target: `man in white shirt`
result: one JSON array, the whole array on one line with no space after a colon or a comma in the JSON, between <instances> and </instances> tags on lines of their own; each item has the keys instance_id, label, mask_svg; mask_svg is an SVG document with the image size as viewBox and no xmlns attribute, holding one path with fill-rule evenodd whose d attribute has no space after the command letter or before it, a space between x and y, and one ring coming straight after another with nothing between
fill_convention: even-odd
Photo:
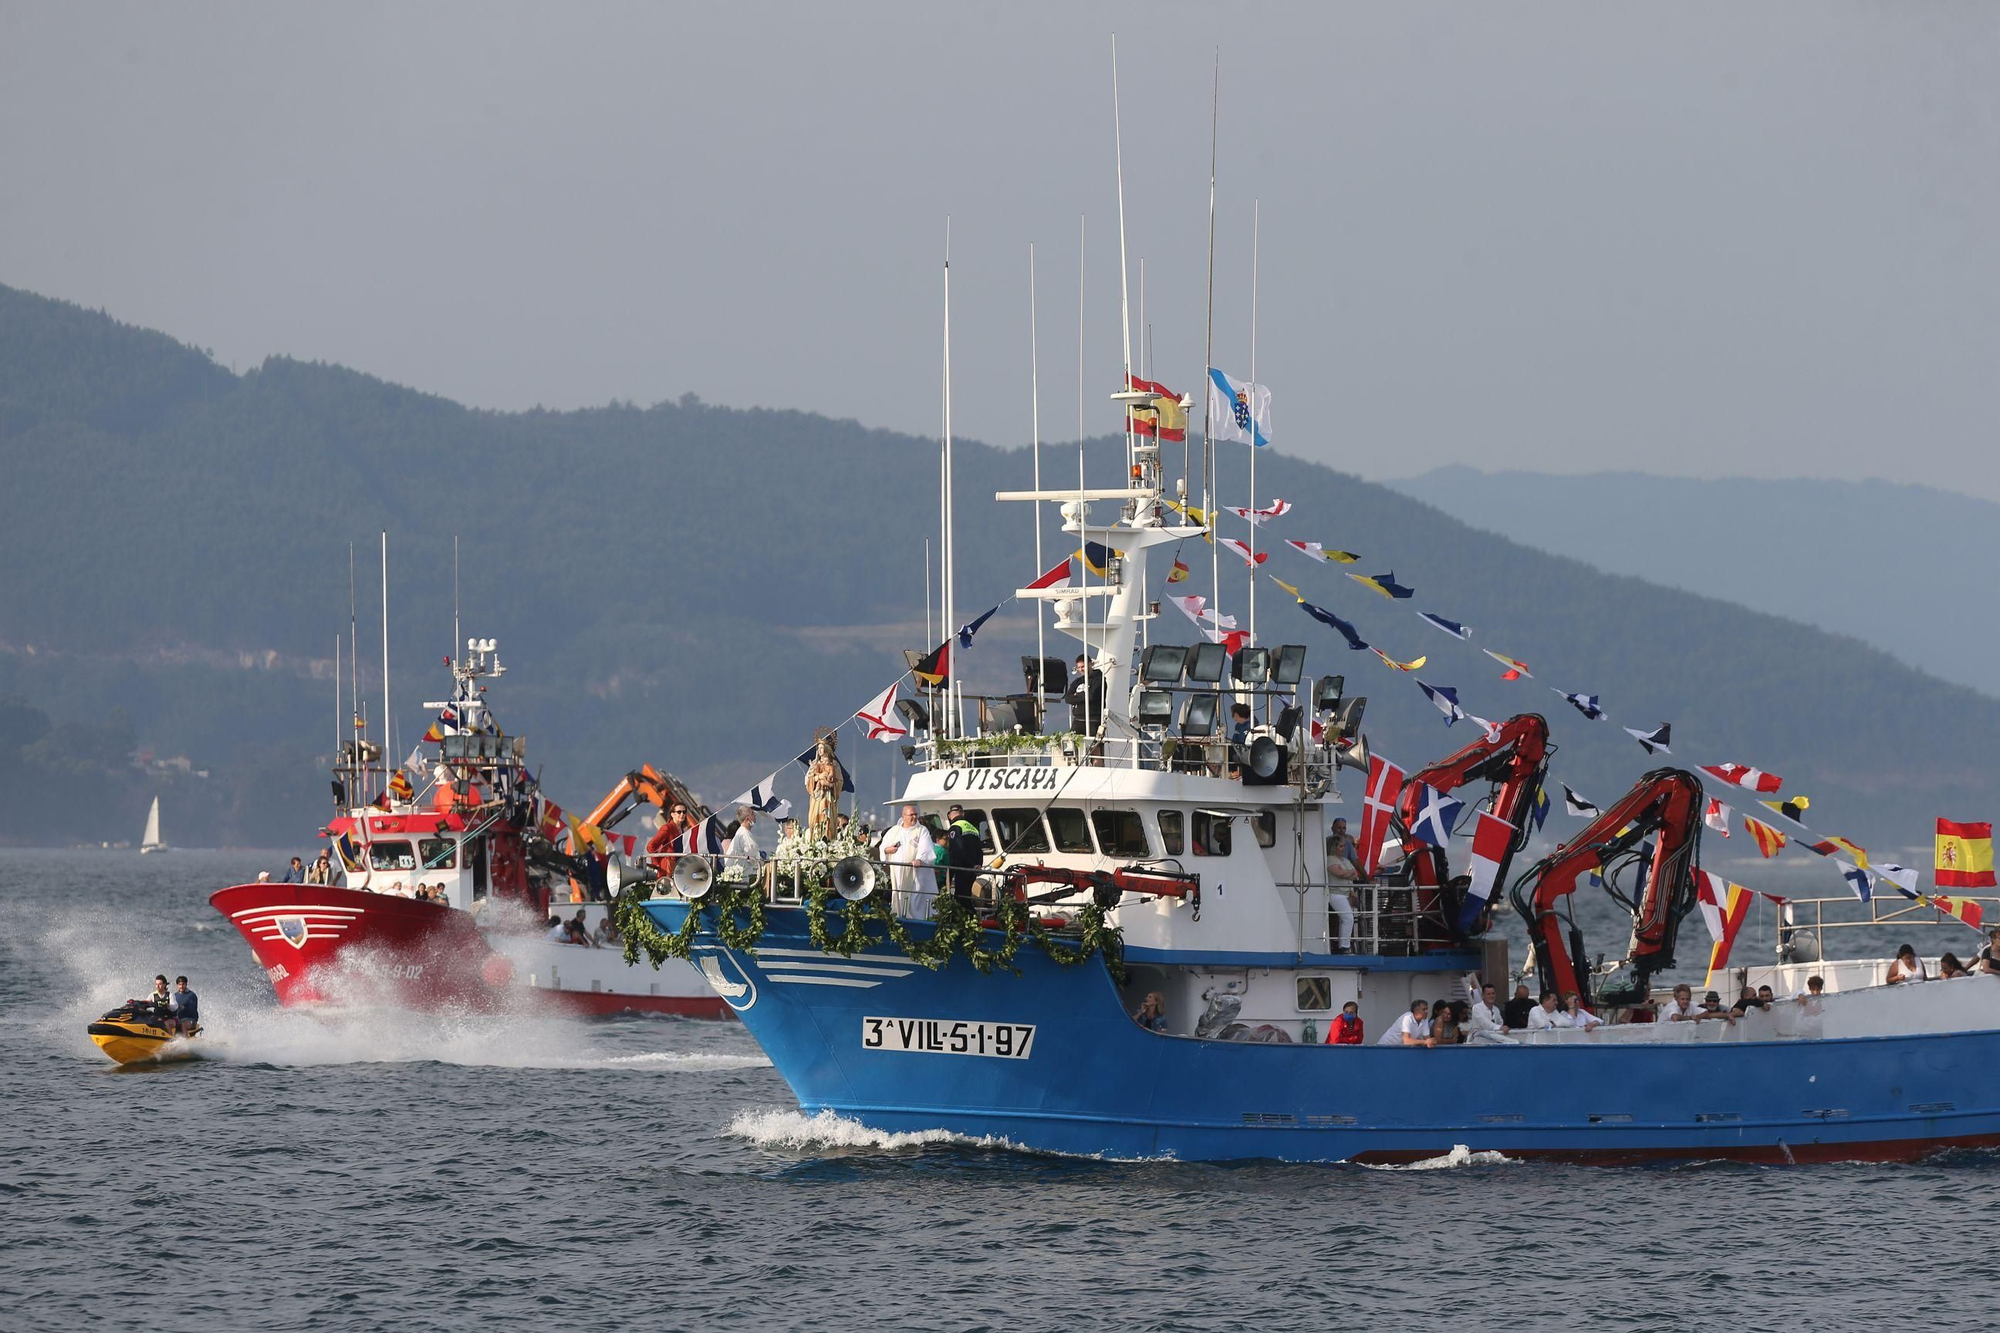
<instances>
[{"instance_id":1,"label":"man in white shirt","mask_svg":"<svg viewBox=\"0 0 2000 1333\"><path fill-rule=\"evenodd\" d=\"M935 845L928 830L919 820L916 805L904 805L899 823L885 832L880 843L881 858L891 866L892 908L898 916L929 920L936 893L935 867Z\"/></svg>"},{"instance_id":2,"label":"man in white shirt","mask_svg":"<svg viewBox=\"0 0 2000 1333\"><path fill-rule=\"evenodd\" d=\"M1672 1002L1659 1006L1655 1021L1660 1023L1697 1021L1701 1013L1692 1000L1691 987L1685 983L1674 987Z\"/></svg>"},{"instance_id":3,"label":"man in white shirt","mask_svg":"<svg viewBox=\"0 0 2000 1333\"><path fill-rule=\"evenodd\" d=\"M1419 1000L1412 1003L1409 1011L1401 1015L1377 1043L1392 1046L1432 1046L1428 1002Z\"/></svg>"},{"instance_id":4,"label":"man in white shirt","mask_svg":"<svg viewBox=\"0 0 2000 1333\"><path fill-rule=\"evenodd\" d=\"M738 880L749 880L757 877L761 869L762 857L760 848L752 830L755 821L756 809L748 805L738 806L738 826L727 845L723 871L725 877Z\"/></svg>"},{"instance_id":5,"label":"man in white shirt","mask_svg":"<svg viewBox=\"0 0 2000 1333\"><path fill-rule=\"evenodd\" d=\"M1542 995L1540 1002L1529 1014L1527 1030L1532 1032L1570 1026L1572 1024L1562 1021L1568 1017L1560 1012L1556 995L1550 992Z\"/></svg>"},{"instance_id":6,"label":"man in white shirt","mask_svg":"<svg viewBox=\"0 0 2000 1333\"><path fill-rule=\"evenodd\" d=\"M1328 908L1334 920L1336 937L1330 950L1335 953L1348 953L1351 947L1355 912L1349 895L1350 887L1360 879L1358 848L1348 833L1345 819L1335 819L1326 842L1328 879L1329 883Z\"/></svg>"},{"instance_id":7,"label":"man in white shirt","mask_svg":"<svg viewBox=\"0 0 2000 1333\"><path fill-rule=\"evenodd\" d=\"M1470 1040L1480 1041L1503 1037L1506 1025L1498 1000L1497 988L1492 985L1483 985L1478 999L1471 1005L1469 1023Z\"/></svg>"}]
</instances>

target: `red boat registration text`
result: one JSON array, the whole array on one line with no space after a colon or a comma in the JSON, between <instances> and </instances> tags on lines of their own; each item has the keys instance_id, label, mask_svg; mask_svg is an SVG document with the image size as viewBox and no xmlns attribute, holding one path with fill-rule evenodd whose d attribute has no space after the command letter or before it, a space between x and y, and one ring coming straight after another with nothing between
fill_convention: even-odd
<instances>
[{"instance_id":1,"label":"red boat registration text","mask_svg":"<svg viewBox=\"0 0 2000 1333\"><path fill-rule=\"evenodd\" d=\"M862 1022L862 1044L864 1049L1028 1059L1036 1030L1033 1025L896 1017L863 1017Z\"/></svg>"}]
</instances>

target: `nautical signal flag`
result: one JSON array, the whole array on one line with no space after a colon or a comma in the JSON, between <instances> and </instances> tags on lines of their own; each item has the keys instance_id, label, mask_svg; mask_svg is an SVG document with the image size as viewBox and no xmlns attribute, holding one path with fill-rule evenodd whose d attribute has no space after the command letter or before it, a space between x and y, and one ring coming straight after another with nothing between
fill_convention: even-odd
<instances>
[{"instance_id":1,"label":"nautical signal flag","mask_svg":"<svg viewBox=\"0 0 2000 1333\"><path fill-rule=\"evenodd\" d=\"M1254 551L1244 542L1231 538L1217 538L1217 544L1226 548L1245 560L1246 566L1253 567L1263 564L1268 558L1268 551Z\"/></svg>"},{"instance_id":2,"label":"nautical signal flag","mask_svg":"<svg viewBox=\"0 0 2000 1333\"><path fill-rule=\"evenodd\" d=\"M1930 900L1931 904L1940 911L1953 916L1975 929L1980 928L1983 923L1983 914L1979 905L1967 899L1933 895Z\"/></svg>"},{"instance_id":3,"label":"nautical signal flag","mask_svg":"<svg viewBox=\"0 0 2000 1333\"><path fill-rule=\"evenodd\" d=\"M1488 649L1481 649L1487 655L1507 668L1501 677L1502 680L1510 681L1524 678L1532 678L1532 674L1525 663Z\"/></svg>"},{"instance_id":4,"label":"nautical signal flag","mask_svg":"<svg viewBox=\"0 0 2000 1333\"><path fill-rule=\"evenodd\" d=\"M1487 907L1497 883L1500 868L1510 849L1514 833L1513 826L1508 821L1481 810L1478 814L1467 869L1469 880L1460 912L1459 930L1469 932Z\"/></svg>"},{"instance_id":5,"label":"nautical signal flag","mask_svg":"<svg viewBox=\"0 0 2000 1333\"><path fill-rule=\"evenodd\" d=\"M1294 597L1298 601L1303 602L1303 595L1297 587L1278 578L1274 575L1270 575L1271 581Z\"/></svg>"},{"instance_id":6,"label":"nautical signal flag","mask_svg":"<svg viewBox=\"0 0 2000 1333\"><path fill-rule=\"evenodd\" d=\"M909 734L908 729L894 714L896 683L892 683L888 688L858 711L856 717L866 729L866 737L889 743Z\"/></svg>"},{"instance_id":7,"label":"nautical signal flag","mask_svg":"<svg viewBox=\"0 0 2000 1333\"><path fill-rule=\"evenodd\" d=\"M1409 837L1442 848L1448 843L1457 820L1464 809L1464 804L1438 789L1419 783L1421 802L1416 816L1408 830Z\"/></svg>"},{"instance_id":8,"label":"nautical signal flag","mask_svg":"<svg viewBox=\"0 0 2000 1333\"><path fill-rule=\"evenodd\" d=\"M1347 551L1328 549L1318 542L1287 540L1286 544L1309 556L1329 562L1349 564L1356 562L1359 558L1358 554Z\"/></svg>"},{"instance_id":9,"label":"nautical signal flag","mask_svg":"<svg viewBox=\"0 0 2000 1333\"><path fill-rule=\"evenodd\" d=\"M1371 650L1387 665L1393 669L1402 672L1411 672L1424 666L1427 661L1427 656L1421 656L1409 662L1400 662L1390 657L1380 649L1371 646Z\"/></svg>"},{"instance_id":10,"label":"nautical signal flag","mask_svg":"<svg viewBox=\"0 0 2000 1333\"><path fill-rule=\"evenodd\" d=\"M1869 868L1870 862L1866 849L1843 837L1833 835L1807 845L1810 849L1823 856L1835 856L1844 852L1856 865L1864 869Z\"/></svg>"},{"instance_id":11,"label":"nautical signal flag","mask_svg":"<svg viewBox=\"0 0 2000 1333\"><path fill-rule=\"evenodd\" d=\"M1282 516L1292 510L1292 502L1282 499L1274 499L1270 505L1264 508L1237 507L1233 506L1229 507L1230 511L1254 525L1261 525L1265 520Z\"/></svg>"},{"instance_id":12,"label":"nautical signal flag","mask_svg":"<svg viewBox=\"0 0 2000 1333\"><path fill-rule=\"evenodd\" d=\"M935 688L944 686L950 678L950 655L953 639L949 638L919 660L912 668L912 673L929 687Z\"/></svg>"},{"instance_id":13,"label":"nautical signal flag","mask_svg":"<svg viewBox=\"0 0 2000 1333\"><path fill-rule=\"evenodd\" d=\"M1836 865L1840 868L1841 873L1860 902L1867 903L1872 901L1872 878L1866 869L1834 857Z\"/></svg>"},{"instance_id":14,"label":"nautical signal flag","mask_svg":"<svg viewBox=\"0 0 2000 1333\"><path fill-rule=\"evenodd\" d=\"M1128 390L1154 394L1151 404L1133 404L1128 406L1128 430L1133 434L1170 442L1186 441L1187 413L1180 401L1180 396L1161 384L1144 380L1128 374Z\"/></svg>"},{"instance_id":15,"label":"nautical signal flag","mask_svg":"<svg viewBox=\"0 0 2000 1333\"><path fill-rule=\"evenodd\" d=\"M1991 822L1961 823L1940 818L1936 822L1934 883L1939 888L1974 888L1995 886Z\"/></svg>"},{"instance_id":16,"label":"nautical signal flag","mask_svg":"<svg viewBox=\"0 0 2000 1333\"><path fill-rule=\"evenodd\" d=\"M1775 828L1747 815L1742 818L1747 832L1750 833L1762 857L1768 859L1776 855L1786 844L1788 840L1785 834Z\"/></svg>"},{"instance_id":17,"label":"nautical signal flag","mask_svg":"<svg viewBox=\"0 0 2000 1333\"><path fill-rule=\"evenodd\" d=\"M1596 818L1602 815L1600 808L1580 796L1565 784L1560 784L1563 788L1567 813L1575 817Z\"/></svg>"},{"instance_id":18,"label":"nautical signal flag","mask_svg":"<svg viewBox=\"0 0 2000 1333\"><path fill-rule=\"evenodd\" d=\"M564 826L566 817L561 807L552 801L544 799L541 804L540 834L546 841L553 842L559 837Z\"/></svg>"},{"instance_id":19,"label":"nautical signal flag","mask_svg":"<svg viewBox=\"0 0 2000 1333\"><path fill-rule=\"evenodd\" d=\"M1339 632L1351 650L1359 651L1368 649L1370 645L1362 639L1352 624L1342 619L1332 612L1301 599L1300 604L1309 615Z\"/></svg>"},{"instance_id":20,"label":"nautical signal flag","mask_svg":"<svg viewBox=\"0 0 2000 1333\"><path fill-rule=\"evenodd\" d=\"M1754 896L1752 892L1742 886L1729 883L1713 873L1697 870L1697 904L1713 941L1706 985L1713 984L1714 974L1726 967L1731 947L1745 919Z\"/></svg>"},{"instance_id":21,"label":"nautical signal flag","mask_svg":"<svg viewBox=\"0 0 2000 1333\"><path fill-rule=\"evenodd\" d=\"M1270 443L1271 419L1271 395L1267 386L1236 380L1212 366L1209 371L1211 381L1207 398L1208 435L1212 438L1265 447Z\"/></svg>"},{"instance_id":22,"label":"nautical signal flag","mask_svg":"<svg viewBox=\"0 0 2000 1333\"><path fill-rule=\"evenodd\" d=\"M1709 798L1704 814L1704 823L1725 838L1730 838L1729 818L1732 812L1730 807L1715 798Z\"/></svg>"},{"instance_id":23,"label":"nautical signal flag","mask_svg":"<svg viewBox=\"0 0 2000 1333\"><path fill-rule=\"evenodd\" d=\"M1081 559L1089 572L1103 578L1107 574L1108 563L1111 558L1122 558L1123 551L1098 543L1087 541L1082 549L1075 553L1076 557Z\"/></svg>"},{"instance_id":24,"label":"nautical signal flag","mask_svg":"<svg viewBox=\"0 0 2000 1333\"><path fill-rule=\"evenodd\" d=\"M1783 781L1779 777L1745 765L1736 764L1702 765L1700 770L1725 782L1762 793L1777 793L1782 789Z\"/></svg>"},{"instance_id":25,"label":"nautical signal flag","mask_svg":"<svg viewBox=\"0 0 2000 1333\"><path fill-rule=\"evenodd\" d=\"M729 803L729 808L748 806L781 820L790 816L791 806L789 800L778 796L774 790L778 774L774 772Z\"/></svg>"},{"instance_id":26,"label":"nautical signal flag","mask_svg":"<svg viewBox=\"0 0 2000 1333\"><path fill-rule=\"evenodd\" d=\"M1795 796L1778 801L1760 801L1759 803L1794 823L1803 827L1803 815L1810 804L1809 798L1802 796Z\"/></svg>"},{"instance_id":27,"label":"nautical signal flag","mask_svg":"<svg viewBox=\"0 0 2000 1333\"><path fill-rule=\"evenodd\" d=\"M1892 863L1881 863L1872 868L1878 880L1886 880L1896 887L1905 897L1918 898L1919 871Z\"/></svg>"},{"instance_id":28,"label":"nautical signal flag","mask_svg":"<svg viewBox=\"0 0 2000 1333\"><path fill-rule=\"evenodd\" d=\"M1369 575L1347 574L1347 577L1387 598L1396 599L1406 599L1413 596L1414 589L1397 583L1393 571L1383 574Z\"/></svg>"},{"instance_id":29,"label":"nautical signal flag","mask_svg":"<svg viewBox=\"0 0 2000 1333\"><path fill-rule=\"evenodd\" d=\"M1427 698L1444 714L1446 727L1452 726L1456 721L1468 716L1459 703L1455 687L1433 687L1418 679L1417 683Z\"/></svg>"},{"instance_id":30,"label":"nautical signal flag","mask_svg":"<svg viewBox=\"0 0 2000 1333\"><path fill-rule=\"evenodd\" d=\"M995 606L960 628L957 635L961 649L969 649L978 630L998 611L999 607Z\"/></svg>"},{"instance_id":31,"label":"nautical signal flag","mask_svg":"<svg viewBox=\"0 0 2000 1333\"><path fill-rule=\"evenodd\" d=\"M1551 687L1551 689L1573 705L1586 719L1594 721L1604 720L1607 715L1600 705L1599 696L1593 694L1569 693Z\"/></svg>"},{"instance_id":32,"label":"nautical signal flag","mask_svg":"<svg viewBox=\"0 0 2000 1333\"><path fill-rule=\"evenodd\" d=\"M1669 747L1671 727L1670 723L1663 723L1650 731L1634 728L1623 729L1636 740L1649 755L1655 753L1672 754Z\"/></svg>"},{"instance_id":33,"label":"nautical signal flag","mask_svg":"<svg viewBox=\"0 0 2000 1333\"><path fill-rule=\"evenodd\" d=\"M1537 788L1531 803L1531 815L1534 829L1539 830L1543 827L1551 808L1551 801L1544 785Z\"/></svg>"},{"instance_id":34,"label":"nautical signal flag","mask_svg":"<svg viewBox=\"0 0 2000 1333\"><path fill-rule=\"evenodd\" d=\"M1067 583L1071 575L1070 558L1066 557L1059 564L1040 576L1034 581L1027 585L1030 590L1044 589Z\"/></svg>"},{"instance_id":35,"label":"nautical signal flag","mask_svg":"<svg viewBox=\"0 0 2000 1333\"><path fill-rule=\"evenodd\" d=\"M1373 876L1378 868L1382 848L1389 835L1391 817L1398 805L1405 778L1404 770L1378 755L1371 755L1359 836L1360 869L1367 876Z\"/></svg>"},{"instance_id":36,"label":"nautical signal flag","mask_svg":"<svg viewBox=\"0 0 2000 1333\"><path fill-rule=\"evenodd\" d=\"M413 788L408 776L399 768L392 775L389 781L387 794L396 800L408 802L413 796Z\"/></svg>"},{"instance_id":37,"label":"nautical signal flag","mask_svg":"<svg viewBox=\"0 0 2000 1333\"><path fill-rule=\"evenodd\" d=\"M1416 614L1428 624L1461 640L1469 640L1473 633L1471 628L1442 616L1427 612L1420 611Z\"/></svg>"},{"instance_id":38,"label":"nautical signal flag","mask_svg":"<svg viewBox=\"0 0 2000 1333\"><path fill-rule=\"evenodd\" d=\"M1166 581L1170 584L1186 581L1190 574L1190 567L1182 560L1175 558L1172 563L1172 567Z\"/></svg>"}]
</instances>

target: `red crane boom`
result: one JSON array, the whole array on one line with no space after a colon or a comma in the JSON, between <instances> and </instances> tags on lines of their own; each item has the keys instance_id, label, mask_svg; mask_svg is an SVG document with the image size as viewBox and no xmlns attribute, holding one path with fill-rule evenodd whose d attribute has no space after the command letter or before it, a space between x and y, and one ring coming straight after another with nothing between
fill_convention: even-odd
<instances>
[{"instance_id":1,"label":"red crane boom","mask_svg":"<svg viewBox=\"0 0 2000 1333\"><path fill-rule=\"evenodd\" d=\"M1519 714L1455 753L1414 774L1404 786L1392 831L1401 838L1406 866L1421 909L1436 913L1455 939L1464 885L1453 881L1445 851L1407 835L1422 807L1424 786L1446 793L1482 780L1493 784L1490 813L1512 824L1514 832L1495 879L1495 884L1506 884L1514 855L1526 845L1531 829L1533 807L1555 747L1550 744L1548 724L1542 714Z\"/></svg>"}]
</instances>

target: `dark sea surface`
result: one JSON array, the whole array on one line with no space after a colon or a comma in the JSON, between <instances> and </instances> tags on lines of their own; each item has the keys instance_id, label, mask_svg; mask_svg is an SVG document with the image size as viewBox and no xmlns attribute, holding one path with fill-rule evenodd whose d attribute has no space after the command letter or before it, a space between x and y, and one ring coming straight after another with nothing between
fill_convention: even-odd
<instances>
[{"instance_id":1,"label":"dark sea surface","mask_svg":"<svg viewBox=\"0 0 2000 1333\"><path fill-rule=\"evenodd\" d=\"M808 1122L752 1040L735 1024L281 1012L244 944L205 903L210 890L281 863L258 853L0 852L0 1027L7 1056L8 1124L0 1154L0 1329L975 1328L1795 1329L1991 1324L1983 1274L2000 1235L2000 1158L1970 1153L1917 1166L1582 1168L1476 1158L1395 1168L1137 1164L1036 1156L936 1135L881 1136L843 1122ZM84 1024L164 971L191 975L209 1028L199 1060L120 1071L88 1042Z\"/></svg>"}]
</instances>

